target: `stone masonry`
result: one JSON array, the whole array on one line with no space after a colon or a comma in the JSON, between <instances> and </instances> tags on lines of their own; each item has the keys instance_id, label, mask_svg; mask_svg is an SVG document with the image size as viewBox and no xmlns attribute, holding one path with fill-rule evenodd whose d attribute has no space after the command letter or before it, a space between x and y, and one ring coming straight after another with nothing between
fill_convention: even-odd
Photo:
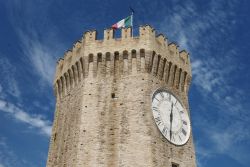
<instances>
[{"instance_id":1,"label":"stone masonry","mask_svg":"<svg viewBox=\"0 0 250 167\"><path fill-rule=\"evenodd\" d=\"M176 146L168 142L163 136L156 126L151 109L151 97L154 91L158 88L163 87L171 91L180 99L187 109L189 109L188 100L188 92L191 79L191 68L189 54L185 51L179 51L177 45L173 43L168 43L166 39L162 34L156 35L154 29L148 25L139 27L139 37L131 37L131 28L126 28L122 29L121 38L117 39L114 38L114 31L111 29L104 30L104 40L97 40L97 31L86 31L82 39L75 43L72 50L66 52L63 58L59 59L56 69L56 73L54 81L54 89L56 97L56 107L47 163L47 167L170 167L173 162L179 164L179 167L196 167L196 161L192 133L188 142L182 146Z\"/></svg>"}]
</instances>

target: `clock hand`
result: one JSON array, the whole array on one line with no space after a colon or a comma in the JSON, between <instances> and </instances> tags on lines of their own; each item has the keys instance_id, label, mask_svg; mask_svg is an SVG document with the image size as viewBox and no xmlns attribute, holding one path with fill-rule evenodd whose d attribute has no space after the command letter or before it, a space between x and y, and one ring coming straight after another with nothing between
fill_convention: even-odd
<instances>
[{"instance_id":1,"label":"clock hand","mask_svg":"<svg viewBox=\"0 0 250 167\"><path fill-rule=\"evenodd\" d=\"M172 128L173 114L173 103L171 103L171 107L170 118L170 141L172 138Z\"/></svg>"}]
</instances>

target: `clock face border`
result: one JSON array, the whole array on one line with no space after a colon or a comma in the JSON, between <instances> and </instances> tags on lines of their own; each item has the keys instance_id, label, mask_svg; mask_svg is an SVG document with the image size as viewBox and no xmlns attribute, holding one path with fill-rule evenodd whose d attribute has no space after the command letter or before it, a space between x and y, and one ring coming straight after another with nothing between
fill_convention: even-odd
<instances>
[{"instance_id":1,"label":"clock face border","mask_svg":"<svg viewBox=\"0 0 250 167\"><path fill-rule=\"evenodd\" d=\"M190 115L189 111L180 99L181 98L178 98L176 94L172 91L171 92L168 88L162 87L158 87L160 88L155 89L151 95L151 108L152 116L154 120L155 124L156 125L158 130L159 130L161 134L164 138L165 139L171 144L172 144L178 147L179 145L179 147L183 146L187 144L191 137L191 132L192 132L191 128L191 124ZM173 142L166 137L165 136L162 131L157 124L156 119L155 121L155 117L153 113L153 105L152 105L154 97L159 93L163 91L166 92L175 97L181 105L185 111L189 120L189 125L188 123L189 131L189 132L187 140L182 144L177 144Z\"/></svg>"}]
</instances>

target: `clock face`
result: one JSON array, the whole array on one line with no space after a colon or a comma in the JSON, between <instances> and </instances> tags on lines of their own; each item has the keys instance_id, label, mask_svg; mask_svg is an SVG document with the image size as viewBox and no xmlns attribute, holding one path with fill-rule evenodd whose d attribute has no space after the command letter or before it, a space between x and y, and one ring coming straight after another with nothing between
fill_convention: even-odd
<instances>
[{"instance_id":1,"label":"clock face","mask_svg":"<svg viewBox=\"0 0 250 167\"><path fill-rule=\"evenodd\" d=\"M190 135L190 120L186 109L185 108L177 98L171 93L165 90L160 89L154 92L152 99L152 110L155 122L158 127L158 128L166 139L172 143L176 145L181 145L185 144L188 140Z\"/></svg>"}]
</instances>

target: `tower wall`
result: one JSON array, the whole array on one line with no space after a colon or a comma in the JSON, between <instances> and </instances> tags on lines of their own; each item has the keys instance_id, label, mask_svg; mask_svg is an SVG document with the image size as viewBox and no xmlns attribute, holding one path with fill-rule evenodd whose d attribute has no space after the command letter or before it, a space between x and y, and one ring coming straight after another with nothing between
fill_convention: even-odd
<instances>
[{"instance_id":1,"label":"tower wall","mask_svg":"<svg viewBox=\"0 0 250 167\"><path fill-rule=\"evenodd\" d=\"M166 39L162 34L156 36L153 28L148 25L140 27L139 37L132 37L130 28L122 29L122 34L120 39L114 39L114 33L112 29L104 30L104 40L96 40L97 31L90 31L86 32L81 40L75 43L72 50L65 53L64 57L58 61L54 83L54 87L56 98L56 109L47 163L47 167L77 166L105 166L109 167L116 166L163 166L170 167L172 162L180 163L180 167L195 167L195 157L192 134L187 144L183 146L176 146L170 143L163 137L155 124L151 109L151 98L153 91L160 87L165 87L177 95L188 109L188 99L187 95L191 79L191 69L189 56L186 51L179 52L177 44L171 43L169 45Z\"/></svg>"}]
</instances>

